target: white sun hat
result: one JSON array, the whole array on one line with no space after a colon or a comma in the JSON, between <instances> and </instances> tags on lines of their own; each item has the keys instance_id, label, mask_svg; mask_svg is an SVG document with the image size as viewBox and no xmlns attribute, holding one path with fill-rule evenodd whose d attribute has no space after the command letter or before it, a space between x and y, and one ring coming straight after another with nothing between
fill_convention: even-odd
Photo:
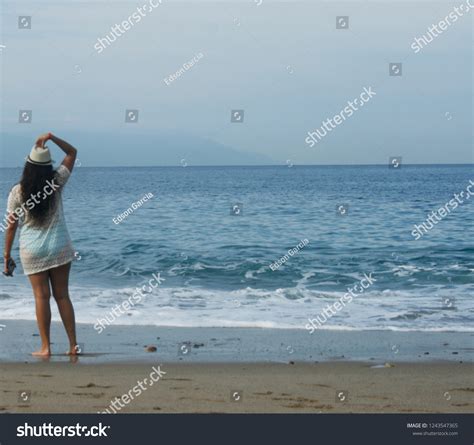
<instances>
[{"instance_id":1,"label":"white sun hat","mask_svg":"<svg viewBox=\"0 0 474 445\"><path fill-rule=\"evenodd\" d=\"M50 152L47 146L42 147L34 146L31 151L27 159L27 162L37 165L42 165L46 166L48 165L52 165L53 161L52 161Z\"/></svg>"}]
</instances>

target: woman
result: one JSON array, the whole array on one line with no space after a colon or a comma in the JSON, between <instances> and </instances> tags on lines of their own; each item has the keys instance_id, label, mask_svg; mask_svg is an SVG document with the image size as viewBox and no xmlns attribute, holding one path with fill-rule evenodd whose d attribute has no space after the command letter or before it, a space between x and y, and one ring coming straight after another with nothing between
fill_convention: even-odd
<instances>
[{"instance_id":1,"label":"woman","mask_svg":"<svg viewBox=\"0 0 474 445\"><path fill-rule=\"evenodd\" d=\"M26 162L20 183L13 187L8 198L7 213L8 226L6 230L4 256L5 275L11 275L11 267L14 263L11 257L11 251L17 227L20 226L20 257L23 268L31 283L35 299L36 314L42 345L33 355L43 357L51 355L50 340L51 311L50 306L51 289L56 302L69 339L70 348L67 354L76 355L79 351L77 347L74 310L69 297L68 286L71 263L74 258L74 252L64 219L62 203L62 191L74 167L77 151L74 147L54 135L48 133L39 137ZM53 170L50 152L45 143L49 140L53 141L66 155L62 163L56 171Z\"/></svg>"}]
</instances>

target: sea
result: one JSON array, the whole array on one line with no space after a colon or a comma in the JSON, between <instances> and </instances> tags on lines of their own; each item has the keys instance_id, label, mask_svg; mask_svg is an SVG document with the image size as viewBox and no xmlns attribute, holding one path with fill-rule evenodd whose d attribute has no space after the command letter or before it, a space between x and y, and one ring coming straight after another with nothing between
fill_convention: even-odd
<instances>
[{"instance_id":1,"label":"sea","mask_svg":"<svg viewBox=\"0 0 474 445\"><path fill-rule=\"evenodd\" d=\"M78 322L94 323L130 298L137 288L147 284L154 274L161 277L161 284L117 317L114 324L194 327L250 327L288 329L307 329L308 320L333 309L319 329L337 330L474 331L474 289L473 200L466 190L474 176L473 165L404 165L394 168L386 166L301 166L288 164L280 166L196 167L183 164L178 167L139 167L109 168L77 166L63 192L64 211L76 254L71 273L70 290ZM0 277L0 320L35 320L34 301L28 280L19 266L13 278ZM20 178L21 168L1 168L0 173L0 212L4 215L9 190ZM373 283L342 306L334 305L365 276L373 277ZM429 228L417 240L412 232L423 223ZM434 224L426 223L427 218L434 210L438 216ZM456 194L459 200L456 207L447 205ZM12 254L18 260L18 240ZM53 319L60 320L55 308ZM448 206L450 212L437 210Z\"/></svg>"}]
</instances>

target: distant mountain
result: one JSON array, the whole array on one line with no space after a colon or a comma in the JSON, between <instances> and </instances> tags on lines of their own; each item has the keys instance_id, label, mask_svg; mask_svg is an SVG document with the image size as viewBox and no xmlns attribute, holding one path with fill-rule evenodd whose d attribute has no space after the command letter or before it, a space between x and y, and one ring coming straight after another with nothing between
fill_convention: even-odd
<instances>
[{"instance_id":1,"label":"distant mountain","mask_svg":"<svg viewBox=\"0 0 474 445\"><path fill-rule=\"evenodd\" d=\"M83 166L179 166L185 163L190 166L196 165L270 165L276 163L271 159L263 155L241 151L210 140L184 133L171 133L149 134L134 132L127 133L123 131L113 134L83 133L66 131L57 135L79 148L79 158ZM37 136L33 134L29 137L24 134L4 133L0 139L0 167L13 167L22 165ZM53 149L53 157L57 162L62 155Z\"/></svg>"}]
</instances>

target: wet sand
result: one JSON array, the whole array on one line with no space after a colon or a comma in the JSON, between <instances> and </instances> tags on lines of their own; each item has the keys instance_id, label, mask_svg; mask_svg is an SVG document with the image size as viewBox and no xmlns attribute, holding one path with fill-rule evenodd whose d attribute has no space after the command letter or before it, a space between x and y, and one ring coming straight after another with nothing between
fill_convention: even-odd
<instances>
[{"instance_id":1,"label":"wet sand","mask_svg":"<svg viewBox=\"0 0 474 445\"><path fill-rule=\"evenodd\" d=\"M249 363L286 363L290 361L310 363L321 362L352 361L380 363L391 362L405 362L416 363L442 361L463 362L474 362L474 332L412 332L388 331L343 331L321 330L311 335L303 329L219 328L197 328L111 325L101 335L89 324L77 324L78 340L84 354L81 363L96 364L112 362L145 363L156 363L157 357L163 362L210 363ZM41 346L35 321L0 320L6 326L0 333L0 362L35 362L30 353ZM52 361L60 362L67 361L64 352L68 350L67 338L61 324L53 321L51 333L53 357ZM156 346L156 353L147 353L146 346Z\"/></svg>"}]
</instances>

